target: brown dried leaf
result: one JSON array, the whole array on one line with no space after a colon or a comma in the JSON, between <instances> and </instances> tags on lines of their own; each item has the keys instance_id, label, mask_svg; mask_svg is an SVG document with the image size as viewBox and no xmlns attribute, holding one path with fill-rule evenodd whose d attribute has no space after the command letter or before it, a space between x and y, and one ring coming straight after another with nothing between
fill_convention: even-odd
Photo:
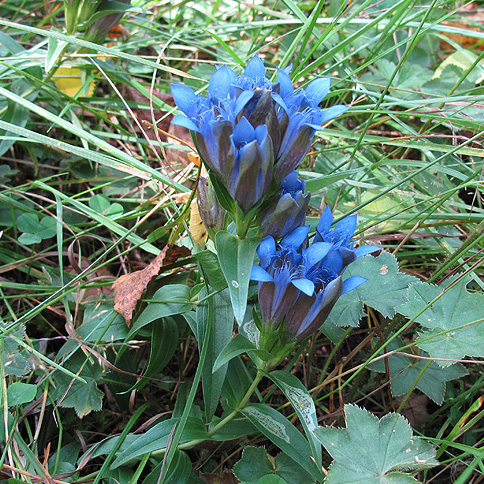
<instances>
[{"instance_id":1,"label":"brown dried leaf","mask_svg":"<svg viewBox=\"0 0 484 484\"><path fill-rule=\"evenodd\" d=\"M123 275L116 280L112 287L114 295L114 310L122 315L129 327L135 307L152 278L158 274L162 266L173 264L178 258L190 256L191 252L188 248L175 246L171 248L167 245L153 261L146 267L142 270Z\"/></svg>"},{"instance_id":2,"label":"brown dried leaf","mask_svg":"<svg viewBox=\"0 0 484 484\"><path fill-rule=\"evenodd\" d=\"M123 275L116 280L112 287L114 295L114 310L122 315L129 327L135 307L152 278L158 274L162 265L169 247L168 244L160 253L145 269L129 274Z\"/></svg>"}]
</instances>

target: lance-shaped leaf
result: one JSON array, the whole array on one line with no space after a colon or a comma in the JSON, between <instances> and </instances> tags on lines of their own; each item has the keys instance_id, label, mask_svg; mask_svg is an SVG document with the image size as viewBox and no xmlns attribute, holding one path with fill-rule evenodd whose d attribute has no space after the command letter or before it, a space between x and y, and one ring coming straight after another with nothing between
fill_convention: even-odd
<instances>
[{"instance_id":1,"label":"lance-shaped leaf","mask_svg":"<svg viewBox=\"0 0 484 484\"><path fill-rule=\"evenodd\" d=\"M219 231L216 235L216 246L220 265L227 282L234 314L236 319L239 324L243 323L244 316L246 311L250 276L256 249L261 239L253 237L242 239L225 231Z\"/></svg>"}]
</instances>

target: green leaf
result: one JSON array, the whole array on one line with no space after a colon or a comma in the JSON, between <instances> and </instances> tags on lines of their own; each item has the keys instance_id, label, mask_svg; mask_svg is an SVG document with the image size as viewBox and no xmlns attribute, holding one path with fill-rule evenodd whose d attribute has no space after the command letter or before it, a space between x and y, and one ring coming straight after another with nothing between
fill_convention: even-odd
<instances>
[{"instance_id":1,"label":"green leaf","mask_svg":"<svg viewBox=\"0 0 484 484\"><path fill-rule=\"evenodd\" d=\"M258 480L257 484L287 484L287 482L283 479L277 475L271 474L272 475L268 475L264 476Z\"/></svg>"},{"instance_id":2,"label":"green leaf","mask_svg":"<svg viewBox=\"0 0 484 484\"><path fill-rule=\"evenodd\" d=\"M442 359L451 360L459 360L465 356L484 357L484 320L482 308L484 307L484 294L480 293L470 294L466 289L466 285L471 279L465 278L446 291L445 288L460 276L455 276L445 281L440 287L424 283L420 283L411 285L408 296L408 303L398 307L398 312L409 318L417 317L415 320L427 329L420 333L416 345L429 353L431 357L437 359L437 363L441 366L447 366L452 365L453 361L442 361ZM441 297L435 300L441 293ZM424 312L417 316L422 311Z\"/></svg>"},{"instance_id":3,"label":"green leaf","mask_svg":"<svg viewBox=\"0 0 484 484\"><path fill-rule=\"evenodd\" d=\"M230 360L243 353L247 353L252 354L264 361L270 360L273 356L266 350L259 349L250 341L240 333L235 335L223 349L218 354L213 366L213 372L217 371L221 366L227 364Z\"/></svg>"},{"instance_id":4,"label":"green leaf","mask_svg":"<svg viewBox=\"0 0 484 484\"><path fill-rule=\"evenodd\" d=\"M57 358L63 362L62 366L74 374L78 375L84 379L85 383L75 379L71 376L60 371L55 372L53 376L55 388L53 396L58 405L65 408L74 408L80 419L92 411L98 411L102 409L102 404L104 393L96 386L101 379L103 372L102 367L95 362L91 363L81 351L75 350L79 346L68 341L58 353Z\"/></svg>"},{"instance_id":5,"label":"green leaf","mask_svg":"<svg viewBox=\"0 0 484 484\"><path fill-rule=\"evenodd\" d=\"M48 45L47 54L45 59L45 63L44 67L47 74L56 63L59 57L64 50L67 44L67 42L54 38L50 38L48 41Z\"/></svg>"},{"instance_id":6,"label":"green leaf","mask_svg":"<svg viewBox=\"0 0 484 484\"><path fill-rule=\"evenodd\" d=\"M304 437L288 419L271 407L263 404L249 404L241 412L270 440L289 456L293 461L301 466L310 473L315 480L322 480L322 474L320 468L310 459L311 451L310 446Z\"/></svg>"},{"instance_id":7,"label":"green leaf","mask_svg":"<svg viewBox=\"0 0 484 484\"><path fill-rule=\"evenodd\" d=\"M315 192L321 190L326 187L338 181L346 178L353 174L361 172L364 168L357 168L355 169L345 170L329 175L321 174L312 172L300 171L299 175L305 178L305 187L306 193L311 192Z\"/></svg>"},{"instance_id":8,"label":"green leaf","mask_svg":"<svg viewBox=\"0 0 484 484\"><path fill-rule=\"evenodd\" d=\"M119 455L111 466L112 470L134 459L138 459L145 454L155 451L166 449L173 427L178 423L179 419L172 418L156 424L152 427L144 434L140 436L126 448L126 450ZM182 436L179 443L182 444L192 440L208 439L207 432L204 423L200 419L189 417L184 428Z\"/></svg>"},{"instance_id":9,"label":"green leaf","mask_svg":"<svg viewBox=\"0 0 484 484\"><path fill-rule=\"evenodd\" d=\"M190 476L192 468L192 464L187 454L182 451L177 451L175 454L164 482L171 484L185 484L188 480ZM154 468L143 481L143 484L159 484L160 480L160 476L164 463L162 459Z\"/></svg>"},{"instance_id":10,"label":"green leaf","mask_svg":"<svg viewBox=\"0 0 484 484\"><path fill-rule=\"evenodd\" d=\"M389 375L391 380L391 391L394 396L399 396L408 392L413 386L429 360L410 357L403 354L390 354L388 358ZM446 389L446 382L462 377L468 374L467 370L463 365L458 363L451 366L442 368L432 361L418 381L416 387L439 405L443 403ZM368 365L368 369L382 373L386 373L385 360L381 359ZM387 352L393 351L405 346L401 339L396 338L386 345ZM418 352L417 356L428 357L428 353L422 352Z\"/></svg>"},{"instance_id":11,"label":"green leaf","mask_svg":"<svg viewBox=\"0 0 484 484\"><path fill-rule=\"evenodd\" d=\"M19 242L28 245L41 242L43 240L53 237L56 233L56 220L51 217L43 217L39 223L39 218L36 214L28 213L23 213L17 220L17 225L18 229L25 233L19 237Z\"/></svg>"},{"instance_id":12,"label":"green leaf","mask_svg":"<svg viewBox=\"0 0 484 484\"><path fill-rule=\"evenodd\" d=\"M245 417L241 416L241 418L234 418L218 429L210 438L215 441L225 441L234 440L258 432L252 423L248 421ZM209 430L216 426L223 418L215 416L209 424Z\"/></svg>"},{"instance_id":13,"label":"green leaf","mask_svg":"<svg viewBox=\"0 0 484 484\"><path fill-rule=\"evenodd\" d=\"M240 480L246 482L255 483L263 477L269 474L273 474L274 470L273 466L264 448L252 446L248 446L243 450L242 457L234 466L233 471L236 477Z\"/></svg>"},{"instance_id":14,"label":"green leaf","mask_svg":"<svg viewBox=\"0 0 484 484\"><path fill-rule=\"evenodd\" d=\"M438 464L434 457L435 452L431 445L419 438L412 435L412 429L404 417L395 413L387 414L380 420L366 410L350 404L344 407L346 423L346 429L327 427L321 427L315 430L314 434L332 456L334 460L329 469L325 484L416 484L417 480L403 472L425 469Z\"/></svg>"},{"instance_id":15,"label":"green leaf","mask_svg":"<svg viewBox=\"0 0 484 484\"><path fill-rule=\"evenodd\" d=\"M399 272L397 259L392 254L383 252L377 258L369 255L358 259L347 267L345 274L346 278L356 275L364 277L368 280L359 287L340 297L330 314L328 321L337 326L356 326L363 315L363 305L365 304L380 312L384 317L391 318L397 313L395 308L407 300L407 292L409 284L417 280L412 276Z\"/></svg>"},{"instance_id":16,"label":"green leaf","mask_svg":"<svg viewBox=\"0 0 484 484\"><path fill-rule=\"evenodd\" d=\"M146 307L142 312L129 332L127 339L131 339L141 328L153 322L165 317L184 313L190 311L192 306L190 302L190 291L189 286L178 284L164 286L157 290Z\"/></svg>"},{"instance_id":17,"label":"green leaf","mask_svg":"<svg viewBox=\"0 0 484 484\"><path fill-rule=\"evenodd\" d=\"M28 384L20 382L15 382L8 386L7 391L7 396L8 406L11 407L15 405L19 405L31 402L35 398L37 390L37 386L32 384Z\"/></svg>"},{"instance_id":18,"label":"green leaf","mask_svg":"<svg viewBox=\"0 0 484 484\"><path fill-rule=\"evenodd\" d=\"M107 217L112 218L116 217L124 212L123 206L118 203L111 204L109 198L104 195L98 194L90 198L89 203L89 207L99 213L103 214Z\"/></svg>"},{"instance_id":19,"label":"green leaf","mask_svg":"<svg viewBox=\"0 0 484 484\"><path fill-rule=\"evenodd\" d=\"M91 304L87 306L84 312L82 325L76 330L78 335L85 341L98 342L108 342L117 341L125 339L128 333L128 329L125 321L121 315L113 310L113 301L104 301L97 304Z\"/></svg>"},{"instance_id":20,"label":"green leaf","mask_svg":"<svg viewBox=\"0 0 484 484\"><path fill-rule=\"evenodd\" d=\"M172 358L177 348L179 341L179 331L178 326L174 319L170 317L166 317L152 326L151 349L148 365L142 377L130 389L122 393L127 393L137 389L143 388L149 382L149 378L159 375Z\"/></svg>"},{"instance_id":21,"label":"green leaf","mask_svg":"<svg viewBox=\"0 0 484 484\"><path fill-rule=\"evenodd\" d=\"M227 290L218 293L207 299L197 307L196 314L197 329L196 334L200 350L205 339L205 332L207 327L210 327L211 333L208 337L207 343L208 347L207 355L204 362L202 377L202 384L205 407L205 416L207 421L210 421L215 412L218 405L227 369L226 363L218 366L217 370L213 371L215 359L231 340L233 331L234 319L232 308ZM212 318L212 325L207 325L208 318ZM206 296L206 291L202 290L200 297Z\"/></svg>"},{"instance_id":22,"label":"green leaf","mask_svg":"<svg viewBox=\"0 0 484 484\"><path fill-rule=\"evenodd\" d=\"M207 249L193 255L199 262L203 273L209 285L216 291L222 290L227 286L227 282L224 277L217 256L211 251Z\"/></svg>"},{"instance_id":23,"label":"green leaf","mask_svg":"<svg viewBox=\"0 0 484 484\"><path fill-rule=\"evenodd\" d=\"M312 451L312 455L319 467L322 465L322 457L321 446L318 440L314 437L313 430L317 428L318 424L316 410L314 402L305 386L300 381L297 377L287 372L278 370L269 373L269 377L280 389L289 401L296 412L306 434Z\"/></svg>"},{"instance_id":24,"label":"green leaf","mask_svg":"<svg viewBox=\"0 0 484 484\"><path fill-rule=\"evenodd\" d=\"M102 391L98 389L96 379L82 375L86 383L71 379L70 377L60 372L56 377L56 389L55 396L59 406L66 408L74 408L79 418L82 418L93 411L100 411L102 408L102 402L104 395Z\"/></svg>"},{"instance_id":25,"label":"green leaf","mask_svg":"<svg viewBox=\"0 0 484 484\"><path fill-rule=\"evenodd\" d=\"M242 239L225 231L218 231L215 237L217 251L220 265L228 285L229 292L235 317L238 323L242 324L246 310L248 295L248 290L250 279L250 275L253 264L256 249L261 239L259 238L248 238Z\"/></svg>"},{"instance_id":26,"label":"green leaf","mask_svg":"<svg viewBox=\"0 0 484 484\"><path fill-rule=\"evenodd\" d=\"M265 449L261 447L247 446L242 453L242 459L235 464L233 471L237 478L245 482L253 484L259 484L262 479L275 478L282 481L274 481L292 484L307 484L315 481L300 465L296 463L284 453L279 453L275 458L272 463Z\"/></svg>"},{"instance_id":27,"label":"green leaf","mask_svg":"<svg viewBox=\"0 0 484 484\"><path fill-rule=\"evenodd\" d=\"M224 407L236 408L248 390L254 378L254 375L250 373L246 365L240 356L230 359L228 366L226 377L222 390L222 397L224 401Z\"/></svg>"}]
</instances>

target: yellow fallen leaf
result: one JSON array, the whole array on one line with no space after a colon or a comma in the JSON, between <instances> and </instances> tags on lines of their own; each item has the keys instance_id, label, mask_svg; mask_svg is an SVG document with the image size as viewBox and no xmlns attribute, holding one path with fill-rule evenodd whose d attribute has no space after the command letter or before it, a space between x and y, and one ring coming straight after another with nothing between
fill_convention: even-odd
<instances>
[{"instance_id":1,"label":"yellow fallen leaf","mask_svg":"<svg viewBox=\"0 0 484 484\"><path fill-rule=\"evenodd\" d=\"M189 231L195 243L202 245L204 242L208 234L199 213L197 200L195 198L190 205L190 216Z\"/></svg>"}]
</instances>

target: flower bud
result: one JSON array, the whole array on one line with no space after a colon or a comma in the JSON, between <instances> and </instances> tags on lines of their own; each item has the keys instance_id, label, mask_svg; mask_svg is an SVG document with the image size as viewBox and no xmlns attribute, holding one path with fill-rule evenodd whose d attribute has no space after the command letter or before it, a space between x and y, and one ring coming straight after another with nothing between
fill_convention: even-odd
<instances>
[{"instance_id":1,"label":"flower bud","mask_svg":"<svg viewBox=\"0 0 484 484\"><path fill-rule=\"evenodd\" d=\"M226 212L217 200L216 195L208 179L204 177L200 177L197 192L197 200L199 213L202 220L203 224L208 231L216 232L225 228L225 222Z\"/></svg>"},{"instance_id":2,"label":"flower bud","mask_svg":"<svg viewBox=\"0 0 484 484\"><path fill-rule=\"evenodd\" d=\"M273 202L270 206L263 210L259 217L260 227L260 232L262 236L270 235L276 240L283 237L293 230L304 224L311 193L305 194L305 182L297 179L297 172L293 171L282 180L281 185L281 189L275 197Z\"/></svg>"}]
</instances>

